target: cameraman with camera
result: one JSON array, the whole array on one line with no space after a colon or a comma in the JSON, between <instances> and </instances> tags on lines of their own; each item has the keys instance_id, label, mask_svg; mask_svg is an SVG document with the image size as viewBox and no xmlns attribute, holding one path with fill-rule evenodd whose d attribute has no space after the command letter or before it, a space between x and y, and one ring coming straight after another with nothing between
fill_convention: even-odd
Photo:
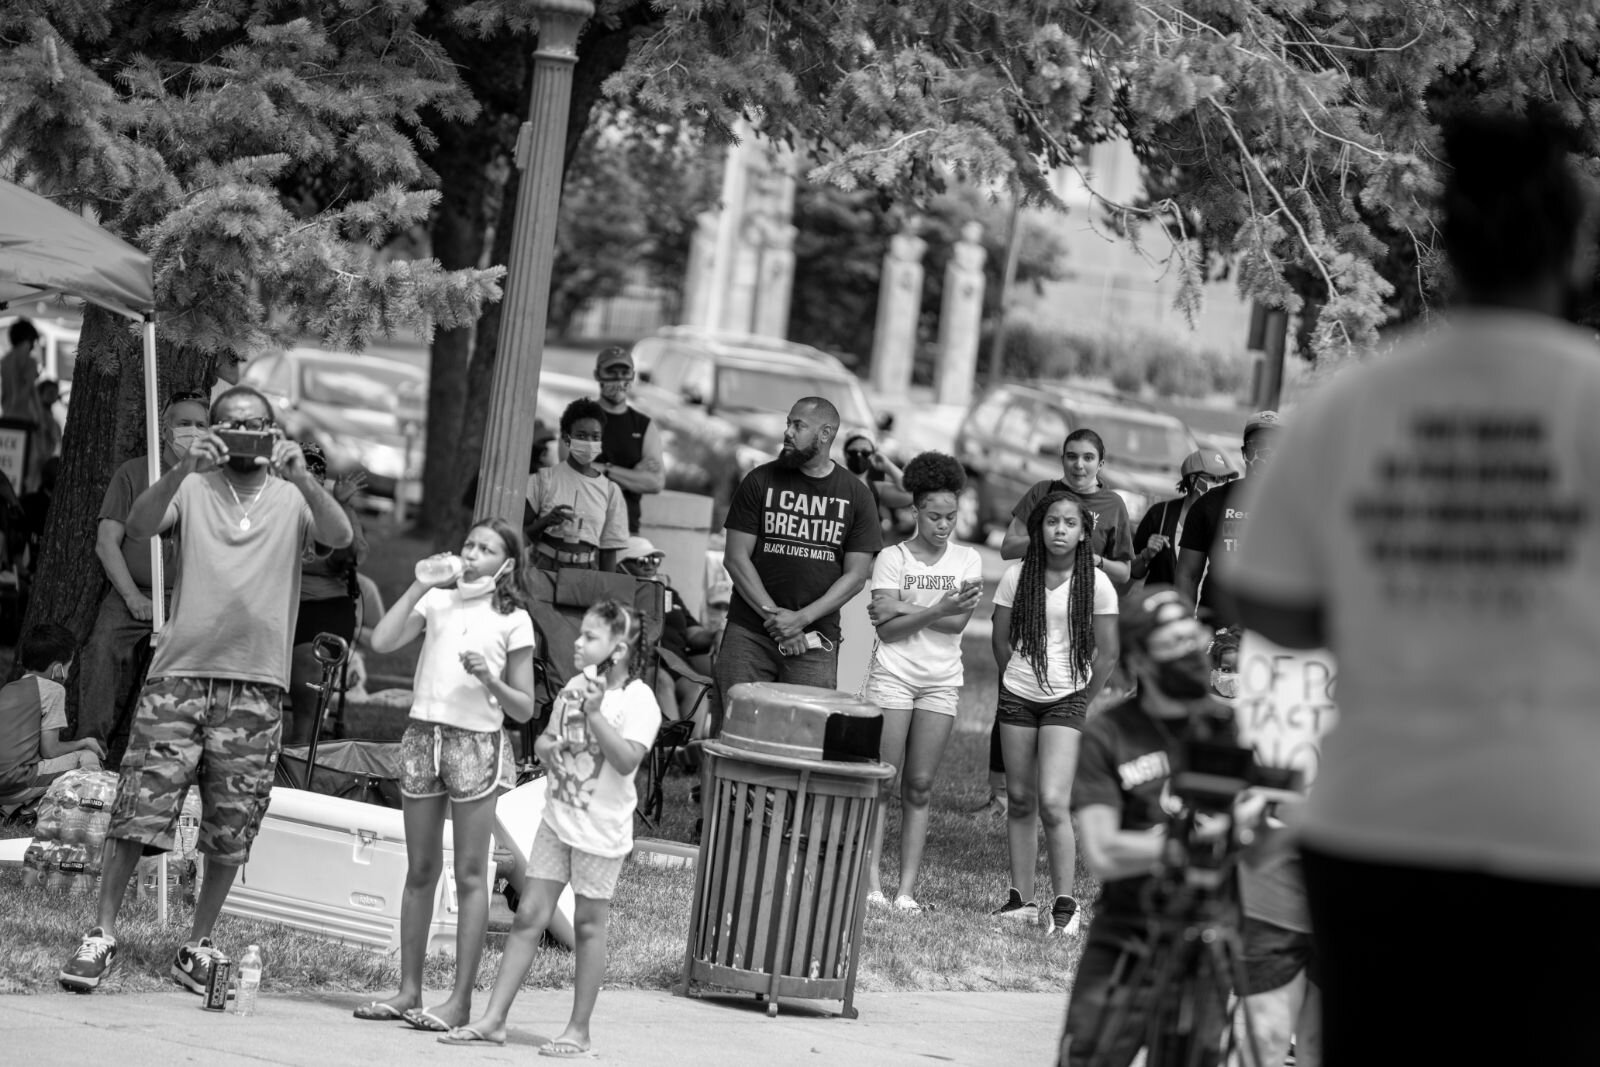
<instances>
[{"instance_id":1,"label":"cameraman with camera","mask_svg":"<svg viewBox=\"0 0 1600 1067\"><path fill-rule=\"evenodd\" d=\"M1238 914L1228 861L1232 840L1243 841L1260 801L1225 794L1198 804L1179 794L1174 785L1196 743L1223 754L1241 774L1251 757L1237 742L1230 710L1211 697L1210 633L1194 618L1194 604L1170 586L1154 586L1124 599L1119 616L1120 654L1136 684L1135 697L1090 720L1083 732L1072 799L1081 856L1102 887L1070 997L1059 1060L1062 1067L1126 1067L1160 1028L1154 1014L1176 1003L1181 992L1161 985L1191 981L1196 994L1183 1043L1199 1055L1192 1062L1185 1053L1173 1062L1219 1064L1231 982L1225 960L1209 989L1187 967L1173 968L1152 949L1163 923L1205 920L1238 929ZM1151 1047L1150 1064L1170 1062ZM1196 912L1178 911L1192 901Z\"/></svg>"}]
</instances>

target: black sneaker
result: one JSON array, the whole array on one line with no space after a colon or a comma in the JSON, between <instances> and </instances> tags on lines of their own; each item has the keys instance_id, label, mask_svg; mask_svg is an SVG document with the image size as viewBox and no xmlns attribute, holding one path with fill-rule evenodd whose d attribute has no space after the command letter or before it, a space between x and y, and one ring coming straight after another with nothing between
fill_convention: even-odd
<instances>
[{"instance_id":1,"label":"black sneaker","mask_svg":"<svg viewBox=\"0 0 1600 1067\"><path fill-rule=\"evenodd\" d=\"M105 935L102 928L96 927L87 932L73 956L67 961L58 974L58 980L64 989L80 993L88 993L96 989L110 972L115 961L116 949L116 940Z\"/></svg>"},{"instance_id":2,"label":"black sneaker","mask_svg":"<svg viewBox=\"0 0 1600 1067\"><path fill-rule=\"evenodd\" d=\"M1038 923L1039 911L1036 902L1032 901L1024 902L1018 890L1013 887L1009 889L1007 902L1002 906L991 913L993 916L1030 923Z\"/></svg>"},{"instance_id":3,"label":"black sneaker","mask_svg":"<svg viewBox=\"0 0 1600 1067\"><path fill-rule=\"evenodd\" d=\"M215 948L211 938L203 938L195 945L185 945L179 949L169 973L178 984L199 995L204 995L214 967L214 960L222 954Z\"/></svg>"},{"instance_id":4,"label":"black sneaker","mask_svg":"<svg viewBox=\"0 0 1600 1067\"><path fill-rule=\"evenodd\" d=\"M1048 917L1046 935L1070 935L1078 932L1081 922L1076 902L1071 896L1056 896Z\"/></svg>"}]
</instances>

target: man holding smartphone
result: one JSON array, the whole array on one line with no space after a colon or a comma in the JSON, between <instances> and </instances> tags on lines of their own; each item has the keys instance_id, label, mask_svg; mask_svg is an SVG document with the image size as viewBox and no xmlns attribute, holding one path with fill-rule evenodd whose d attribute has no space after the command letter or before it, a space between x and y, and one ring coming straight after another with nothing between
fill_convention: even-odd
<instances>
[{"instance_id":1,"label":"man holding smartphone","mask_svg":"<svg viewBox=\"0 0 1600 1067\"><path fill-rule=\"evenodd\" d=\"M113 812L96 921L58 975L63 986L82 993L98 988L117 954L115 925L128 881L143 850L170 851L184 792L198 783L204 808L198 848L207 856L206 874L187 942L178 952L170 971L175 980L196 994L203 993L218 954L210 939L212 928L265 813L280 745L282 696L290 674L290 645L298 609L301 556L314 541L339 549L351 543L352 531L344 511L308 471L299 445L282 437L266 398L243 385L220 394L211 407L210 422L173 468L136 499L126 521L128 536L145 539L182 524L171 620L159 640L138 705Z\"/></svg>"}]
</instances>

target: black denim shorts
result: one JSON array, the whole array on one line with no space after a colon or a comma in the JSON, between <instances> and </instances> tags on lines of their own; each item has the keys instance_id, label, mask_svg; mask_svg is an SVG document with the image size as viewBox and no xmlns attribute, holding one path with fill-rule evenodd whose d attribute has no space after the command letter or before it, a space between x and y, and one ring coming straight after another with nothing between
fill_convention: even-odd
<instances>
[{"instance_id":1,"label":"black denim shorts","mask_svg":"<svg viewBox=\"0 0 1600 1067\"><path fill-rule=\"evenodd\" d=\"M1088 699L1086 692L1081 690L1054 702L1037 702L1017 695L1008 690L1002 681L999 686L996 716L997 723L1035 729L1045 725L1064 726L1081 731L1086 721Z\"/></svg>"}]
</instances>

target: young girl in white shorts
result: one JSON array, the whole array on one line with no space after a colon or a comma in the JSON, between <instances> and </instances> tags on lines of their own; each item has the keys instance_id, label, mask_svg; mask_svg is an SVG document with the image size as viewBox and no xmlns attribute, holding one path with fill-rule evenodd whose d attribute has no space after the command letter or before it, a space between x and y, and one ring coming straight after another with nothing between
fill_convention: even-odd
<instances>
[{"instance_id":1,"label":"young girl in white shorts","mask_svg":"<svg viewBox=\"0 0 1600 1067\"><path fill-rule=\"evenodd\" d=\"M892 907L904 911L922 911L913 894L926 840L932 784L956 718L963 677L961 635L982 594L981 559L973 548L952 541L958 498L965 484L965 471L956 459L931 451L914 457L903 471L903 487L912 494L917 529L913 538L880 552L874 565L870 611L878 639L866 687L866 699L881 709L885 720L879 758L897 768L901 797L900 875ZM868 902L887 906L880 873L885 818L880 815L874 831L873 860L868 869ZM897 779L890 779L882 787L885 804Z\"/></svg>"},{"instance_id":2,"label":"young girl in white shorts","mask_svg":"<svg viewBox=\"0 0 1600 1067\"><path fill-rule=\"evenodd\" d=\"M576 968L573 1010L565 1030L538 1050L541 1055L558 1058L592 1057L590 1021L605 968L609 905L624 859L632 849L632 822L637 802L634 773L653 742L662 717L651 687L639 679L643 625L634 611L615 600L594 605L584 616L572 656L579 671L558 694L548 725L534 751L550 772L543 818L530 850L527 879L485 1016L440 1038L444 1044L504 1044L508 1012L527 974L564 885L571 883L575 896Z\"/></svg>"}]
</instances>

